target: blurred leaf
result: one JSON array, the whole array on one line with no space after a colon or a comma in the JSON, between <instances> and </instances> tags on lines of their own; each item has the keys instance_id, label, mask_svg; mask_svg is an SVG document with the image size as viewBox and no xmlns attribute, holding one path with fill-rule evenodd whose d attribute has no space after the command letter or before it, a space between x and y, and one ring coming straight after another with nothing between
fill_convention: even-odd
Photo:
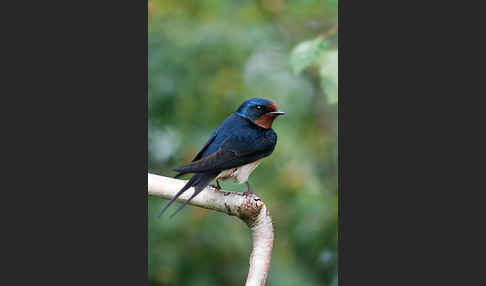
<instances>
[{"instance_id":1,"label":"blurred leaf","mask_svg":"<svg viewBox=\"0 0 486 286\"><path fill-rule=\"evenodd\" d=\"M327 45L327 43L320 35L318 38L311 40L302 42L295 47L291 54L290 61L294 74L298 74L306 68L316 62L319 57L322 53Z\"/></svg>"},{"instance_id":2,"label":"blurred leaf","mask_svg":"<svg viewBox=\"0 0 486 286\"><path fill-rule=\"evenodd\" d=\"M334 104L338 102L338 50L330 50L325 52L324 52L319 60L320 67L321 85L324 91L328 98L328 104Z\"/></svg>"}]
</instances>

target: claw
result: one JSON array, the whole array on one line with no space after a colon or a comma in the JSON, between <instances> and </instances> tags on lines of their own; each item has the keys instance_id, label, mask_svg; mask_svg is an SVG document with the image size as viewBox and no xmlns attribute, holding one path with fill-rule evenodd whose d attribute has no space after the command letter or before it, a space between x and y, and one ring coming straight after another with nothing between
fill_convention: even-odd
<instances>
[{"instance_id":1,"label":"claw","mask_svg":"<svg viewBox=\"0 0 486 286\"><path fill-rule=\"evenodd\" d=\"M216 185L212 184L210 186L218 190L221 190L222 189L220 185L218 180L216 180Z\"/></svg>"}]
</instances>

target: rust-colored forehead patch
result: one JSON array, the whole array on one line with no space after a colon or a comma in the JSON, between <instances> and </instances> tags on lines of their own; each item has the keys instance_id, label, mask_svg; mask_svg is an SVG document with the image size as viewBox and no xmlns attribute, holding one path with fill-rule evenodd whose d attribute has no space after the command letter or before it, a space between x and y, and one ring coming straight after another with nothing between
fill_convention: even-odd
<instances>
[{"instance_id":1,"label":"rust-colored forehead patch","mask_svg":"<svg viewBox=\"0 0 486 286\"><path fill-rule=\"evenodd\" d=\"M273 103L266 105L267 108L273 111L277 111L278 109L278 107Z\"/></svg>"}]
</instances>

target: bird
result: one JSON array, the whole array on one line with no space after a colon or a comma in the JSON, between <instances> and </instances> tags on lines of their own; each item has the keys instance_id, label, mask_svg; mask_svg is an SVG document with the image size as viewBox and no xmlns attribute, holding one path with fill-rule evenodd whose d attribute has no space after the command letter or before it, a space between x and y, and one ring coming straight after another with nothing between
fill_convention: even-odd
<instances>
[{"instance_id":1,"label":"bird","mask_svg":"<svg viewBox=\"0 0 486 286\"><path fill-rule=\"evenodd\" d=\"M272 100L265 98L252 98L243 102L238 109L223 121L213 132L191 163L172 169L178 173L175 178L191 173L195 173L181 190L169 201L159 214L159 218L177 198L190 188L194 186L194 192L191 197L180 206L170 217L174 216L181 210L196 196L212 182L216 181L216 189L220 189L219 180L233 179L238 183L247 185L246 195L252 193L248 180L249 176L260 163L263 158L269 156L273 152L277 142L277 135L272 128L274 119L286 113L279 109Z\"/></svg>"}]
</instances>

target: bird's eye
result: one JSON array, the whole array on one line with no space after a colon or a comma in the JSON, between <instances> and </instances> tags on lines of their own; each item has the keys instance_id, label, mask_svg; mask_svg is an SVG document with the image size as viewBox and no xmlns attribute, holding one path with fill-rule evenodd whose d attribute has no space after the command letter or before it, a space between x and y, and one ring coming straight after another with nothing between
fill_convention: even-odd
<instances>
[{"instance_id":1,"label":"bird's eye","mask_svg":"<svg viewBox=\"0 0 486 286\"><path fill-rule=\"evenodd\" d=\"M261 110L262 108L262 106L260 105L258 105L256 106L257 110Z\"/></svg>"}]
</instances>

